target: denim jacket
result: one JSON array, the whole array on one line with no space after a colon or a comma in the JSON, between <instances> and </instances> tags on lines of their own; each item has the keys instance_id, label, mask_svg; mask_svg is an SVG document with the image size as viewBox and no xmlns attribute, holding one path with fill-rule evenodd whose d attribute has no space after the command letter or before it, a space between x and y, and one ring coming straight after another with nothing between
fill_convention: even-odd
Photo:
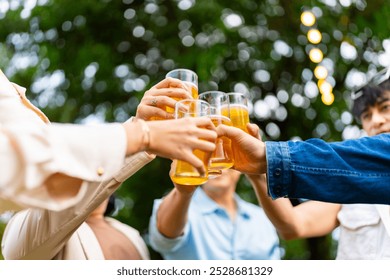
<instances>
[{"instance_id":1,"label":"denim jacket","mask_svg":"<svg viewBox=\"0 0 390 280\"><path fill-rule=\"evenodd\" d=\"M274 199L280 197L301 198L346 204L351 203L365 203L390 204L390 133L339 142L327 143L319 139L311 139L306 141L266 142L268 189L269 195Z\"/></svg>"}]
</instances>

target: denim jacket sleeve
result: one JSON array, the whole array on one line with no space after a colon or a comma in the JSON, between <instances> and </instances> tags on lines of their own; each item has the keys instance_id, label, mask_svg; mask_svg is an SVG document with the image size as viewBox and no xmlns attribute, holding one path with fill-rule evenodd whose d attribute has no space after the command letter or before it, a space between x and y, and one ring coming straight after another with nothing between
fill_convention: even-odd
<instances>
[{"instance_id":1,"label":"denim jacket sleeve","mask_svg":"<svg viewBox=\"0 0 390 280\"><path fill-rule=\"evenodd\" d=\"M306 141L266 142L268 189L269 195L274 199L281 197L300 198L340 203L365 203L390 204L390 134L382 134L377 136L339 142L327 143L319 139L311 139Z\"/></svg>"}]
</instances>

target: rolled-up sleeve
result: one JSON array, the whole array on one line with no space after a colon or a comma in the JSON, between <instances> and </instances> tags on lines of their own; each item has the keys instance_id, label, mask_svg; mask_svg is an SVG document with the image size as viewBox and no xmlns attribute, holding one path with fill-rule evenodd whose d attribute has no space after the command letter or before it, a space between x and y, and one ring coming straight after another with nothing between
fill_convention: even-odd
<instances>
[{"instance_id":1,"label":"rolled-up sleeve","mask_svg":"<svg viewBox=\"0 0 390 280\"><path fill-rule=\"evenodd\" d=\"M162 201L163 200L159 199L154 202L152 217L151 215L149 226L149 232L148 241L153 249L162 254L172 253L180 248L185 242L188 236L189 228L188 222L185 226L183 235L176 238L168 238L160 233L157 227L157 213L159 208Z\"/></svg>"}]
</instances>

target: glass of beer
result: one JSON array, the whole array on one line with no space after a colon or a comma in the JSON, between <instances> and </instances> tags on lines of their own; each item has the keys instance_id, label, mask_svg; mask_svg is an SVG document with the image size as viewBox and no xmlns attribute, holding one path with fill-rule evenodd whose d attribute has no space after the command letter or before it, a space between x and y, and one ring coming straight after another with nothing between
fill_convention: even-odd
<instances>
[{"instance_id":1,"label":"glass of beer","mask_svg":"<svg viewBox=\"0 0 390 280\"><path fill-rule=\"evenodd\" d=\"M206 171L206 173L202 175L190 164L186 162L181 160L177 160L175 166L174 171L171 175L172 182L182 185L200 185L204 183L208 180L208 172L211 154L212 153L207 153L197 149L196 148L193 152L195 156L202 160ZM210 105L206 101L195 99L183 99L185 100L178 101L175 106L175 118L196 117L208 117L210 112Z\"/></svg>"},{"instance_id":2,"label":"glass of beer","mask_svg":"<svg viewBox=\"0 0 390 280\"><path fill-rule=\"evenodd\" d=\"M182 69L175 69L171 71L166 74L165 78L172 77L170 78L175 78L181 80L187 87L191 94L194 99L198 99L198 78L197 74L193 71L188 69L184 69L180 68ZM169 113L174 113L175 109L170 107L166 106L165 111ZM164 118L158 117L152 117L151 120L164 120ZM177 101L179 99L173 98Z\"/></svg>"},{"instance_id":3,"label":"glass of beer","mask_svg":"<svg viewBox=\"0 0 390 280\"><path fill-rule=\"evenodd\" d=\"M232 123L230 119L229 104L229 100L227 94L223 92L219 91L207 91L199 95L199 99L208 102L210 105L210 116L209 116L216 127L220 124L229 125L231 127ZM231 145L231 140L227 137L223 136L216 139L216 148L211 157L209 171L209 178L212 178L222 174L222 170L231 168L234 163L232 150Z\"/></svg>"},{"instance_id":4,"label":"glass of beer","mask_svg":"<svg viewBox=\"0 0 390 280\"><path fill-rule=\"evenodd\" d=\"M248 99L243 93L232 92L227 94L229 98L229 107L230 117L233 126L238 128L242 130L248 134L247 125L249 122ZM234 161L238 163L243 163L247 161L244 158L240 157L240 154L235 152L237 149L232 142L232 148Z\"/></svg>"},{"instance_id":5,"label":"glass of beer","mask_svg":"<svg viewBox=\"0 0 390 280\"><path fill-rule=\"evenodd\" d=\"M170 77L178 79L184 82L190 91L192 95L193 98L196 99L198 98L198 78L197 74L193 71L188 69L174 69L166 74L166 78ZM169 112L173 113L174 109L167 107L167 112Z\"/></svg>"},{"instance_id":6,"label":"glass of beer","mask_svg":"<svg viewBox=\"0 0 390 280\"><path fill-rule=\"evenodd\" d=\"M192 97L195 99L199 98L198 97L198 78L197 74L193 71L188 69L174 69L166 74L166 78L170 77L178 79L182 81L191 89Z\"/></svg>"},{"instance_id":7,"label":"glass of beer","mask_svg":"<svg viewBox=\"0 0 390 280\"><path fill-rule=\"evenodd\" d=\"M230 92L232 93L227 93L229 100L229 106L230 118L234 127L240 128L242 130L248 133L247 126L249 122L248 100L246 96L244 94L235 92Z\"/></svg>"}]
</instances>

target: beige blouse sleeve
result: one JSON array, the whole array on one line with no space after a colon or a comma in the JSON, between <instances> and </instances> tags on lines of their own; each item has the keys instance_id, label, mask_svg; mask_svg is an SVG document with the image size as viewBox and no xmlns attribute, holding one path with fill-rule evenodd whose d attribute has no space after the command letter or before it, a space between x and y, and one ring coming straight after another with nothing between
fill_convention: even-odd
<instances>
[{"instance_id":1,"label":"beige blouse sleeve","mask_svg":"<svg viewBox=\"0 0 390 280\"><path fill-rule=\"evenodd\" d=\"M112 177L124 165L126 146L126 134L121 124L116 123L93 126L65 124L48 124L44 122L39 112L29 109L28 104L23 102L24 94L24 89L9 82L0 69L0 199L15 202L24 207L33 206L56 210L60 210L70 206L83 197L85 183L76 196L61 202L55 201L47 192L45 186L45 180L50 176L57 173L80 179L86 182L101 182ZM1 203L0 210L4 210L5 203Z\"/></svg>"},{"instance_id":2,"label":"beige blouse sleeve","mask_svg":"<svg viewBox=\"0 0 390 280\"><path fill-rule=\"evenodd\" d=\"M122 182L131 176L150 161L154 159L154 155L150 155L144 152L141 152L126 159L125 165L114 175L112 179L99 183L86 183L86 192L82 200L79 200L74 206L61 211L52 211L41 209L29 209L16 213L8 223L2 239L2 250L3 256L7 259L51 259L59 253L64 247L72 235L85 220L94 209L98 206L116 190Z\"/></svg>"}]
</instances>

